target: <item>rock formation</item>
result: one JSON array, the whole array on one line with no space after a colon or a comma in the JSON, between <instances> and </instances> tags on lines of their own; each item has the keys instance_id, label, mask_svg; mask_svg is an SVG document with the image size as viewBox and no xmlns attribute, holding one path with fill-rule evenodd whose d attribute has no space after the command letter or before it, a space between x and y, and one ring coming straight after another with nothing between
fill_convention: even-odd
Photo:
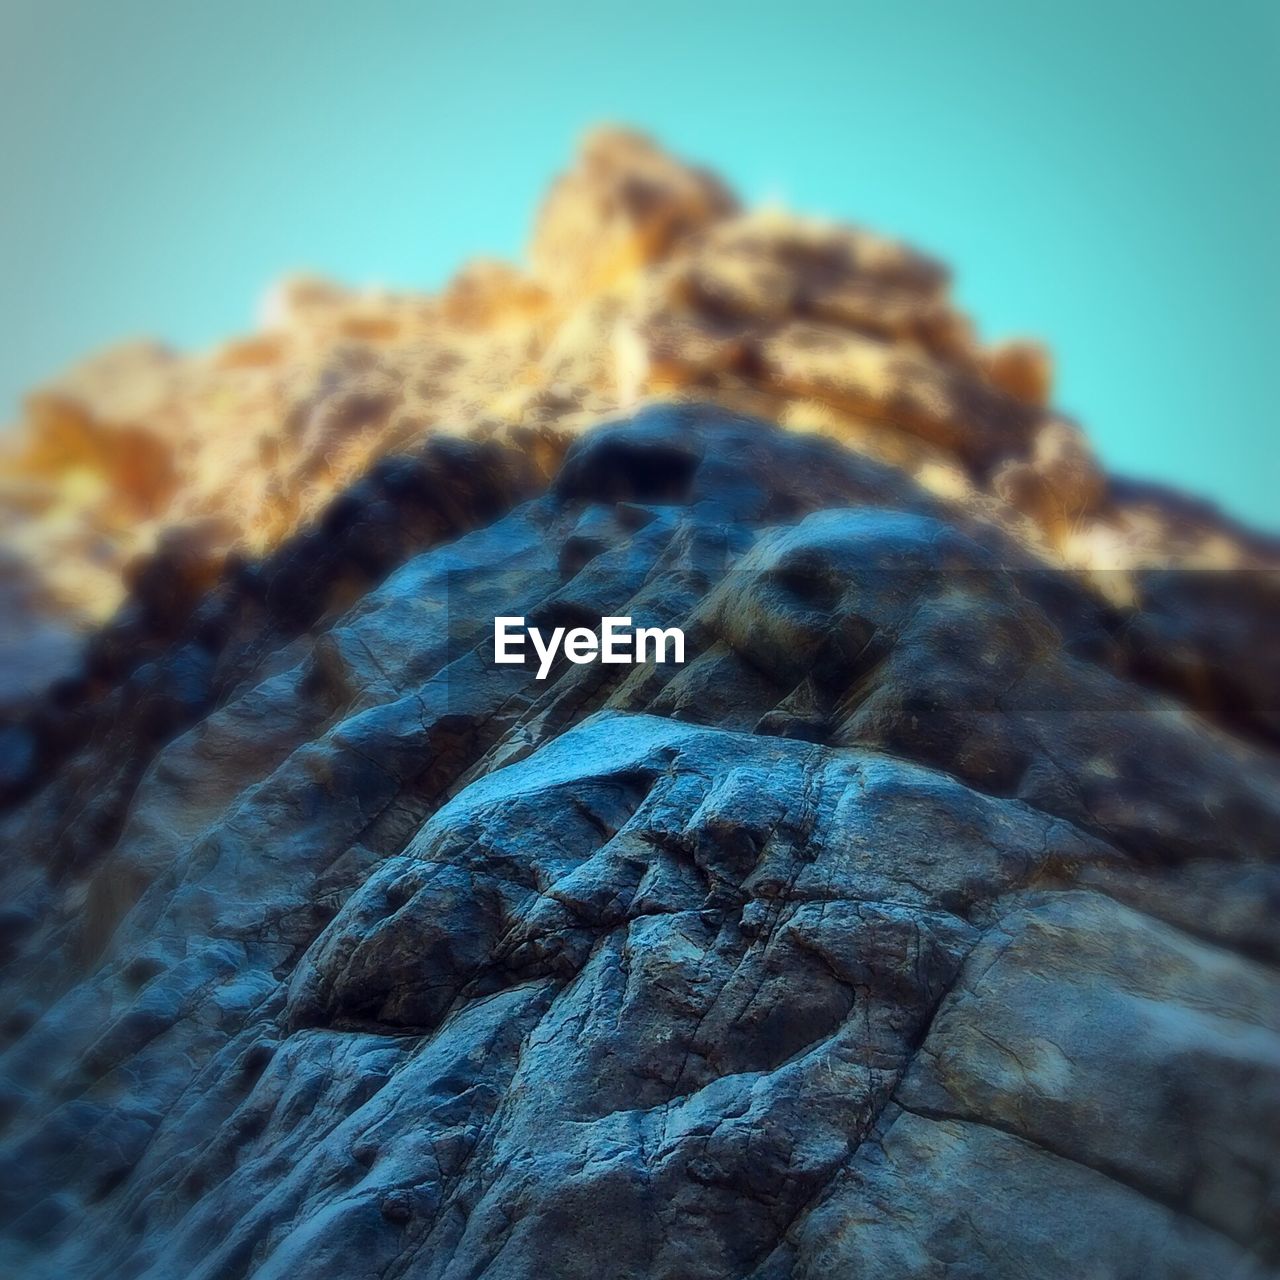
<instances>
[{"instance_id":1,"label":"rock formation","mask_svg":"<svg viewBox=\"0 0 1280 1280\"><path fill-rule=\"evenodd\" d=\"M1209 513L1193 519L1157 500L1135 503L1107 483L1078 428L1050 410L1050 357L1035 344L1018 341L983 347L949 299L943 267L884 237L766 209L746 212L715 178L677 162L637 135L606 129L586 138L573 168L554 185L536 221L527 269L489 261L470 264L437 296L352 290L314 279L286 280L265 300L262 332L189 357L139 342L105 352L28 396L25 415L0 452L0 590L27 599L22 613L45 624L0 636L6 667L30 669L29 688L74 668L45 644L47 627L82 629L111 617L126 596L131 569L177 535L192 576L211 583L230 552L261 557L306 523L378 458L442 433L513 440L550 476L570 439L604 414L632 409L651 397L711 401L801 430L822 432L907 469L929 487L1025 522L1022 534L1072 566L1114 569L1165 564L1242 567L1260 562L1246 538Z\"/></svg>"},{"instance_id":2,"label":"rock formation","mask_svg":"<svg viewBox=\"0 0 1280 1280\"><path fill-rule=\"evenodd\" d=\"M1051 410L1048 356L1024 342L984 348L949 303L941 267L872 235L739 208L724 187L627 133L593 136L540 213L529 268L470 267L438 298L363 296L310 282L283 293L262 336L195 359L135 347L32 399L11 477L14 583L32 627L76 626L64 605L91 578L85 620L114 609L71 670L0 729L4 792L0 993L0 1258L12 1274L55 1277L753 1277L1263 1277L1280 1268L1280 862L1280 685L1275 545L1183 499L1102 475L1080 431ZM687 635L685 664L495 666L491 628L501 613L553 628L622 614ZM112 548L90 568L89 538Z\"/></svg>"}]
</instances>

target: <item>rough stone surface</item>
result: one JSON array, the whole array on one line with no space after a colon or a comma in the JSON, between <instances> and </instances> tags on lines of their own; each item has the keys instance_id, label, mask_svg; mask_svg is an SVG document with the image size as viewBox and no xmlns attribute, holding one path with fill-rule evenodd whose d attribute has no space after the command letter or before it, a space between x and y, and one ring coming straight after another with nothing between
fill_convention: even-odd
<instances>
[{"instance_id":1,"label":"rough stone surface","mask_svg":"<svg viewBox=\"0 0 1280 1280\"><path fill-rule=\"evenodd\" d=\"M714 407L654 407L580 438L545 492L496 444L389 463L268 561L234 569L135 667L129 640L103 672L97 723L2 819L0 1259L11 1274L54 1277L548 1277L792 1278L1265 1277L1280 1267L1280 975L1276 685L1261 657L1274 584L1261 571L1216 582L1154 575L1127 599L1062 570L971 501L942 497L887 462ZM491 620L499 612L563 626L613 613L687 630L685 665L494 667ZM1007 355L1000 377L1027 407L1041 397L1036 362ZM877 259L895 289L929 288L927 267ZM902 325L928 322L903 302Z\"/></svg>"}]
</instances>

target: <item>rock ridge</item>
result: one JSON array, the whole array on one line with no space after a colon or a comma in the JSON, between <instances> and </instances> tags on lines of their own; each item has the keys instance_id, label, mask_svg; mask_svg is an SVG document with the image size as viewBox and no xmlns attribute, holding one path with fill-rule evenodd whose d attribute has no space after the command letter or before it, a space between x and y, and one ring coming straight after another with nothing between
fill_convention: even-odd
<instances>
[{"instance_id":1,"label":"rock ridge","mask_svg":"<svg viewBox=\"0 0 1280 1280\"><path fill-rule=\"evenodd\" d=\"M181 563L184 582L203 590L216 582L228 558L262 559L319 518L329 502L386 455L416 450L438 434L511 441L549 479L572 438L599 419L657 400L709 401L803 431L822 433L907 470L934 491L986 510L1061 564L1120 571L1158 567L1276 568L1280 551L1209 511L1107 479L1080 429L1053 408L1050 353L1025 339L985 346L950 298L948 271L929 258L885 236L770 209L743 209L721 182L624 128L590 133L537 212L526 265L470 263L438 294L352 289L314 278L286 279L265 300L259 331L192 355L140 341L98 354L32 393L0 450L0 594L13 618L0 640L10 679L0 686L0 709L26 709L29 694L83 671L76 640L111 617L153 560Z\"/></svg>"}]
</instances>

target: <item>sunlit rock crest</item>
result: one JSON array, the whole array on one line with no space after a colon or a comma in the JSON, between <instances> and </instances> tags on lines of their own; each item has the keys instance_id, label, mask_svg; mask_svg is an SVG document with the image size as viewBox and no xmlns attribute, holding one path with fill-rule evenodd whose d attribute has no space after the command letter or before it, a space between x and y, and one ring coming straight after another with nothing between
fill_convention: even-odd
<instances>
[{"instance_id":1,"label":"sunlit rock crest","mask_svg":"<svg viewBox=\"0 0 1280 1280\"><path fill-rule=\"evenodd\" d=\"M668 156L639 135L608 129L590 135L537 214L526 267L483 261L464 267L440 295L353 289L314 279L285 280L263 302L260 332L189 356L146 342L108 350L33 393L0 461L0 524L5 550L0 586L24 601L6 646L34 663L33 679L64 656L41 641L41 624L79 627L103 620L119 606L140 558L161 548L181 558L184 574L207 586L231 550L261 556L308 520L378 457L441 433L516 440L549 474L571 437L598 418L655 397L712 400L801 430L821 432L906 468L931 488L992 509L1022 526L1022 535L1072 565L1114 568L1167 562L1239 566L1258 559L1233 531L1203 513L1169 512L1158 498L1111 491L1078 428L1051 410L1051 356L1032 342L983 345L949 298L949 274L939 263L884 237L771 209L745 210L719 181Z\"/></svg>"}]
</instances>

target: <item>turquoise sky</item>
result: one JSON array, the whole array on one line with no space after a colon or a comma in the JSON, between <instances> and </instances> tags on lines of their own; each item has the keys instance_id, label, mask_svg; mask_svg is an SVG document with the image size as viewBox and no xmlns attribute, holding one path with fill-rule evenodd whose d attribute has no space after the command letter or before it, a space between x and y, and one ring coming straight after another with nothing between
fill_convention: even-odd
<instances>
[{"instance_id":1,"label":"turquoise sky","mask_svg":"<svg viewBox=\"0 0 1280 1280\"><path fill-rule=\"evenodd\" d=\"M1084 421L1111 468L1178 483L1270 527L1280 526L1275 368L1280 360L1280 150L1280 0L1078 0L725 3L348 4L173 0L0 0L0 133L6 189L0 208L0 403L7 418L20 390L96 344L146 333L189 347L246 328L265 284L288 268L314 269L348 280L435 287L472 253L519 255L536 201L583 126L605 117L650 128L677 151L715 166L749 199L770 197L900 234L955 265L959 294L989 337L1024 331L1049 340L1060 359L1059 403Z\"/></svg>"}]
</instances>

